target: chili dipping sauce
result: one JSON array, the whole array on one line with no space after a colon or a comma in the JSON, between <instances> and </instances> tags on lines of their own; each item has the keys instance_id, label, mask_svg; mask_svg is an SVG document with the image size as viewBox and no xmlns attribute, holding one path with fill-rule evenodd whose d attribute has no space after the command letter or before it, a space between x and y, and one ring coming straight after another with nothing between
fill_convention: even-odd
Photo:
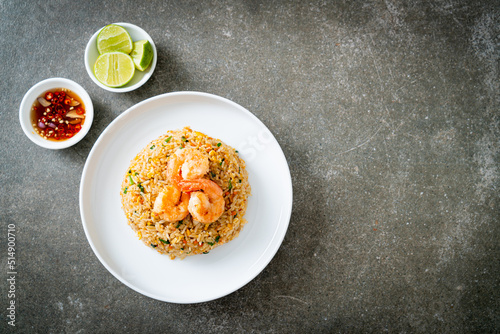
<instances>
[{"instance_id":1,"label":"chili dipping sauce","mask_svg":"<svg viewBox=\"0 0 500 334\"><path fill-rule=\"evenodd\" d=\"M66 140L77 134L81 129L86 117L85 108L83 102L79 96L70 90L63 88L57 88L46 92L39 96L32 106L31 119L34 130L42 137L47 140L58 141Z\"/></svg>"}]
</instances>

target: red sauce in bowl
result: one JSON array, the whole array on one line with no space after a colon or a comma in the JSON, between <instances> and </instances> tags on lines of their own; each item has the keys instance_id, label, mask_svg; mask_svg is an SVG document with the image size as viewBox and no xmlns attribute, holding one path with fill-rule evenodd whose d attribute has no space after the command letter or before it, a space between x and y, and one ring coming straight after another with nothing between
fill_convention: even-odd
<instances>
[{"instance_id":1,"label":"red sauce in bowl","mask_svg":"<svg viewBox=\"0 0 500 334\"><path fill-rule=\"evenodd\" d=\"M72 137L80 131L85 121L85 107L80 97L70 90L63 88L58 88L46 92L39 96L32 106L31 119L34 130L42 137L47 140L58 141L66 140Z\"/></svg>"}]
</instances>

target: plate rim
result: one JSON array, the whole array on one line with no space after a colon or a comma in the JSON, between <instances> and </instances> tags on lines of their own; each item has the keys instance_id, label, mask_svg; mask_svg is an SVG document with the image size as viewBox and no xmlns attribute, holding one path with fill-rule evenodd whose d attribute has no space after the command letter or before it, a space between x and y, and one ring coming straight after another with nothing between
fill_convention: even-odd
<instances>
[{"instance_id":1,"label":"plate rim","mask_svg":"<svg viewBox=\"0 0 500 334\"><path fill-rule=\"evenodd\" d=\"M79 186L79 207L81 221L87 240L93 252L103 266L117 279L126 286L135 291L150 298L164 302L180 304L191 304L207 302L221 298L231 294L240 289L257 277L269 264L276 255L282 244L287 232L291 217L293 205L293 185L289 166L281 146L270 130L258 117L242 106L235 102L223 97L209 93L196 91L177 91L157 95L139 102L128 108L114 119L108 125L99 136L88 155L85 164L83 168ZM218 100L229 104L243 112L252 118L268 131L272 136L272 140L276 141L279 149L279 159L285 168L287 190L285 194L287 197L282 208L283 219L281 224L277 226L273 238L275 238L277 233L281 230L283 231L275 243L274 249L269 249L273 242L269 243L268 248L263 254L269 257L263 261L253 275L248 275L236 288L232 288L225 292L214 297L206 298L199 298L194 301L170 300L144 290L125 280L119 273L112 269L97 249L93 242L88 229L84 207L84 192L87 187L91 187L89 181L86 186L85 181L90 168L93 161L93 157L98 154L109 132L113 131L115 126L135 110L146 104L153 102L155 100L178 96L186 96L201 97Z\"/></svg>"}]
</instances>

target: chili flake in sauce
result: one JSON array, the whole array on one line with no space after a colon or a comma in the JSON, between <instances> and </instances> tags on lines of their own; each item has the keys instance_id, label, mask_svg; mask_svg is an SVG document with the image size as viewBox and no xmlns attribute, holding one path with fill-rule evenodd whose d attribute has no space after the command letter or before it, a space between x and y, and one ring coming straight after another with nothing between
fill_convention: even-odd
<instances>
[{"instance_id":1,"label":"chili flake in sauce","mask_svg":"<svg viewBox=\"0 0 500 334\"><path fill-rule=\"evenodd\" d=\"M61 88L46 92L37 98L32 107L31 118L34 130L42 137L47 140L58 141L66 140L77 134L81 129L84 123L86 114L84 105L80 97L73 92L65 88Z\"/></svg>"}]
</instances>

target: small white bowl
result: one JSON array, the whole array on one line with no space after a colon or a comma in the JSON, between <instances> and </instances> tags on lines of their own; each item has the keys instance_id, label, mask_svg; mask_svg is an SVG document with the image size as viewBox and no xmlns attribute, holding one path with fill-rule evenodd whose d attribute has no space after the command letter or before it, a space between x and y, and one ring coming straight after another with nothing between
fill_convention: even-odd
<instances>
[{"instance_id":1,"label":"small white bowl","mask_svg":"<svg viewBox=\"0 0 500 334\"><path fill-rule=\"evenodd\" d=\"M63 78L49 78L38 83L28 90L23 99L20 105L19 115L21 126L25 134L31 141L40 146L49 149L61 149L69 147L75 144L85 137L89 130L93 122L94 112L93 104L89 95L82 86L71 80ZM70 90L80 97L85 107L85 121L80 131L75 135L67 140L57 141L53 141L42 138L35 130L32 125L31 116L32 107L37 98L45 92L56 88L65 88Z\"/></svg>"},{"instance_id":2,"label":"small white bowl","mask_svg":"<svg viewBox=\"0 0 500 334\"><path fill-rule=\"evenodd\" d=\"M93 67L99 55L97 48L97 37L102 28L93 35L87 44L84 57L86 70L91 79L100 87L108 91L120 93L132 91L142 86L152 75L155 69L157 61L157 52L155 44L149 34L141 28L135 25L128 23L112 23L118 25L119 25L126 29L134 42L147 39L150 43L153 49L154 55L150 65L145 71L136 70L134 76L131 81L122 87L116 88L112 88L105 85L98 81L94 74Z\"/></svg>"}]
</instances>

